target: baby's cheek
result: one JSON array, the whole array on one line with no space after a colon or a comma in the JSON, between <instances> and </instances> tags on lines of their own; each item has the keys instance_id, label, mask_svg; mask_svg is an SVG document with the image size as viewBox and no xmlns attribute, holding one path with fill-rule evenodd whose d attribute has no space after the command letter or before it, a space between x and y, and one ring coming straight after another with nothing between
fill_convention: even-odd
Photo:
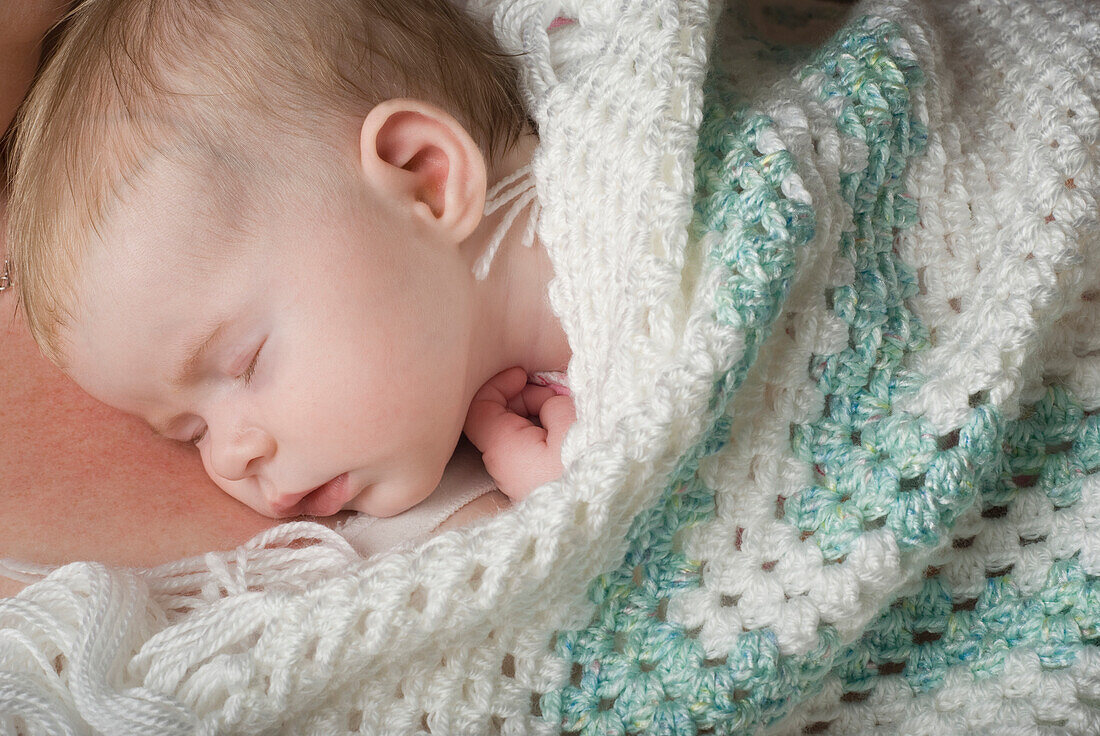
<instances>
[{"instance_id":1,"label":"baby's cheek","mask_svg":"<svg viewBox=\"0 0 1100 736\"><path fill-rule=\"evenodd\" d=\"M371 485L364 489L345 506L344 510L352 510L378 517L390 517L406 511L427 498L438 483L433 484L413 482L389 481Z\"/></svg>"}]
</instances>

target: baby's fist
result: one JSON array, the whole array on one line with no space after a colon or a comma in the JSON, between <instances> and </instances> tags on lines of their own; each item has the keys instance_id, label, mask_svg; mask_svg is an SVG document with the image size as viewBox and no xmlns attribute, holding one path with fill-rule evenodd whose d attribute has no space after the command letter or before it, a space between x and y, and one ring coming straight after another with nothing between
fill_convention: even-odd
<instances>
[{"instance_id":1,"label":"baby's fist","mask_svg":"<svg viewBox=\"0 0 1100 736\"><path fill-rule=\"evenodd\" d=\"M561 445L566 432L576 419L575 409L570 396L559 395L550 387L528 384L526 371L515 366L492 377L475 395L467 415L463 432L481 452L486 469L496 482L501 491L514 501L523 500L534 488L562 476ZM538 425L531 420L537 416Z\"/></svg>"}]
</instances>

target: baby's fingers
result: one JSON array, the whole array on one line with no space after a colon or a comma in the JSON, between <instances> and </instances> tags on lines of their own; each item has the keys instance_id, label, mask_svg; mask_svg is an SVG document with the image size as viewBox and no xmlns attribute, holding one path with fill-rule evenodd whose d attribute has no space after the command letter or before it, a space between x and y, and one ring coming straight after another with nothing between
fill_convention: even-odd
<instances>
[{"instance_id":1,"label":"baby's fingers","mask_svg":"<svg viewBox=\"0 0 1100 736\"><path fill-rule=\"evenodd\" d=\"M529 417L535 417L540 416L543 405L549 399L557 395L551 387L532 384L527 384L515 399L511 401L509 405L512 410L519 414Z\"/></svg>"},{"instance_id":2,"label":"baby's fingers","mask_svg":"<svg viewBox=\"0 0 1100 736\"><path fill-rule=\"evenodd\" d=\"M575 406L570 396L562 395L556 395L543 402L539 414L540 423L547 433L546 442L547 446L560 458L560 450L562 442L567 431L576 421L576 413Z\"/></svg>"},{"instance_id":3,"label":"baby's fingers","mask_svg":"<svg viewBox=\"0 0 1100 736\"><path fill-rule=\"evenodd\" d=\"M476 402L482 400L498 403L503 406L508 406L519 397L527 384L527 374L521 367L513 367L496 374L479 389L472 401Z\"/></svg>"},{"instance_id":4,"label":"baby's fingers","mask_svg":"<svg viewBox=\"0 0 1100 736\"><path fill-rule=\"evenodd\" d=\"M490 448L510 441L512 436L532 426L529 420L515 413L509 406L521 391L526 383L526 375L522 368L513 368L496 375L477 392L468 411L463 430L471 442L484 453Z\"/></svg>"},{"instance_id":5,"label":"baby's fingers","mask_svg":"<svg viewBox=\"0 0 1100 736\"><path fill-rule=\"evenodd\" d=\"M513 437L524 430L533 426L530 420L520 416L495 401L482 399L474 401L469 409L463 430L471 442L483 453L492 448L501 446L513 441Z\"/></svg>"}]
</instances>

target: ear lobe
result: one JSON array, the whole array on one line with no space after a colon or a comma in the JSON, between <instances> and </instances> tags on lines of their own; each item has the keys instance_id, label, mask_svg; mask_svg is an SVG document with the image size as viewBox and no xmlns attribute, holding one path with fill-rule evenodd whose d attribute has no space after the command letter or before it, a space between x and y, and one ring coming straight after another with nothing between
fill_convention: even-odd
<instances>
[{"instance_id":1,"label":"ear lobe","mask_svg":"<svg viewBox=\"0 0 1100 736\"><path fill-rule=\"evenodd\" d=\"M484 159L477 145L458 121L441 109L419 100L392 99L375 106L365 118L361 131L360 152L363 175L377 193L409 208L412 215L430 229L457 243L469 238L480 222L484 211L487 172Z\"/></svg>"}]
</instances>

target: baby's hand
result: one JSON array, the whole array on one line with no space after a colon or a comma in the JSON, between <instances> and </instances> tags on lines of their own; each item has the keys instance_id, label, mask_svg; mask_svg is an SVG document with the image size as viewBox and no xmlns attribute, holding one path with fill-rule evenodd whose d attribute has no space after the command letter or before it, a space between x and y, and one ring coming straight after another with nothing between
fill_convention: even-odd
<instances>
[{"instance_id":1,"label":"baby's hand","mask_svg":"<svg viewBox=\"0 0 1100 736\"><path fill-rule=\"evenodd\" d=\"M465 422L464 431L468 438L482 452L484 465L504 494L514 501L522 500L535 488L562 475L561 445L566 432L577 418L571 397L556 394L553 388L527 384L527 374L522 368L516 367L497 374L478 391L472 402ZM538 425L529 418L537 417Z\"/></svg>"}]
</instances>

